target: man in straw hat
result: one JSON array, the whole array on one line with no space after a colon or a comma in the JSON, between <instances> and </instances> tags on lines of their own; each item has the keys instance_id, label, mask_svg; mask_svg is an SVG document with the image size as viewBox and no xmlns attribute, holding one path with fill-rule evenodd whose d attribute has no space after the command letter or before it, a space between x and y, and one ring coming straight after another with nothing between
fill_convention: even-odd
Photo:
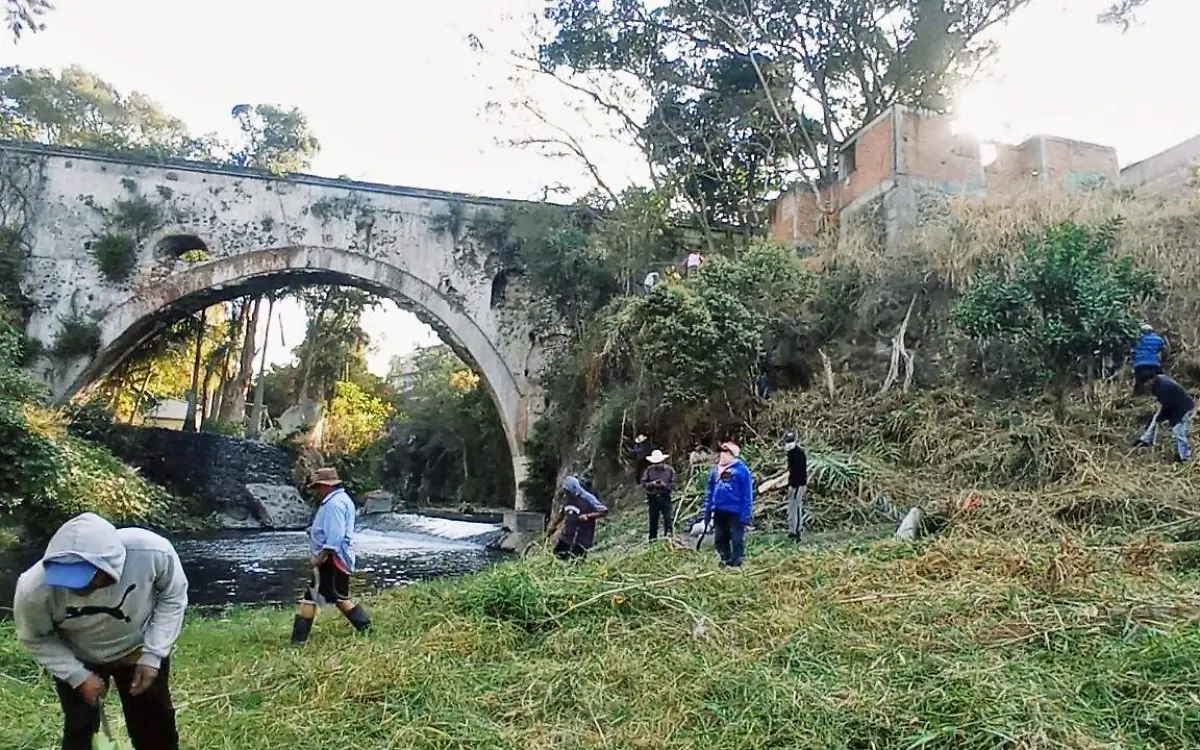
<instances>
[{"instance_id":1,"label":"man in straw hat","mask_svg":"<svg viewBox=\"0 0 1200 750\"><path fill-rule=\"evenodd\" d=\"M733 441L720 444L717 463L709 474L704 511L705 528L714 528L714 545L723 565L737 567L742 565L744 558L744 540L745 528L751 522L753 513L753 478L749 469L740 459L740 448Z\"/></svg>"},{"instance_id":2,"label":"man in straw hat","mask_svg":"<svg viewBox=\"0 0 1200 750\"><path fill-rule=\"evenodd\" d=\"M311 484L319 506L309 530L313 571L311 581L301 600L299 613L295 616L291 640L294 646L307 642L319 605L323 603L333 604L360 633L369 630L371 623L366 610L349 599L350 577L355 567L355 556L352 545L355 522L355 506L333 468L321 468L314 473Z\"/></svg>"},{"instance_id":3,"label":"man in straw hat","mask_svg":"<svg viewBox=\"0 0 1200 750\"><path fill-rule=\"evenodd\" d=\"M83 513L66 522L51 538L42 559L19 577L13 607L16 637L52 677L64 714L62 747L66 750L90 750L101 725L101 703L112 681L119 694L132 746L138 750L174 750L180 746L169 686L170 656L181 630L188 601L188 583L176 551L166 539L144 528L118 528L94 513Z\"/></svg>"},{"instance_id":4,"label":"man in straw hat","mask_svg":"<svg viewBox=\"0 0 1200 750\"><path fill-rule=\"evenodd\" d=\"M655 448L647 458L648 465L640 480L645 491L649 515L649 540L657 539L660 517L664 533L669 536L673 533L673 522L671 500L671 494L675 487L677 476L675 470L665 462L669 456Z\"/></svg>"}]
</instances>

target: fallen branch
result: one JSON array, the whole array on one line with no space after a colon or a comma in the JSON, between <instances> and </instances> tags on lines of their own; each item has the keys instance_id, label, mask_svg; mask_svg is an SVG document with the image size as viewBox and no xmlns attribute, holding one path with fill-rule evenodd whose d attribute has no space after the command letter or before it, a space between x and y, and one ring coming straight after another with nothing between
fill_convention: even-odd
<instances>
[{"instance_id":1,"label":"fallen branch","mask_svg":"<svg viewBox=\"0 0 1200 750\"><path fill-rule=\"evenodd\" d=\"M906 393L910 389L913 373L913 355L908 352L905 346L904 341L916 300L916 295L914 295L904 317L897 333L892 340L891 360L888 374L880 391L881 394L887 392L899 376L899 362L902 357L905 362L905 376L903 389Z\"/></svg>"},{"instance_id":2,"label":"fallen branch","mask_svg":"<svg viewBox=\"0 0 1200 750\"><path fill-rule=\"evenodd\" d=\"M832 401L835 397L835 389L832 368L830 360L823 348L819 348L818 352L821 358L826 385L829 397Z\"/></svg>"}]
</instances>

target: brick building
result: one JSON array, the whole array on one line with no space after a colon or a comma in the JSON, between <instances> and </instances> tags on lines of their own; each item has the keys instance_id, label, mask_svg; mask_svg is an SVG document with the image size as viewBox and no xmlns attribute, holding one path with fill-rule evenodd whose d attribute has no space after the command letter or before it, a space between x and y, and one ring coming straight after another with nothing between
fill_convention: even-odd
<instances>
[{"instance_id":1,"label":"brick building","mask_svg":"<svg viewBox=\"0 0 1200 750\"><path fill-rule=\"evenodd\" d=\"M1102 183L1115 184L1120 180L1116 151L1110 147L1051 136L1035 136L1018 145L995 144L996 158L984 167L980 142L969 135L954 132L951 117L896 105L863 126L840 147L838 177L819 185L819 200L809 185L797 185L780 197L772 207L770 237L777 241L794 245L807 245L833 220L843 229L853 227L873 234L884 248L893 248L949 195L981 195L993 189L1020 189L1024 186L1068 190Z\"/></svg>"}]
</instances>

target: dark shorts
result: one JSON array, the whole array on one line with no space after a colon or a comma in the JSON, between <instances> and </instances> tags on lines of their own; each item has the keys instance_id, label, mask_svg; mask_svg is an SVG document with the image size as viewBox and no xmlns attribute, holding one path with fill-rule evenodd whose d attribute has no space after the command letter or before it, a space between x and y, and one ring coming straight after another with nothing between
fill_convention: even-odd
<instances>
[{"instance_id":1,"label":"dark shorts","mask_svg":"<svg viewBox=\"0 0 1200 750\"><path fill-rule=\"evenodd\" d=\"M1135 383L1143 383L1164 372L1161 366L1157 365L1141 365L1134 368Z\"/></svg>"},{"instance_id":2,"label":"dark shorts","mask_svg":"<svg viewBox=\"0 0 1200 750\"><path fill-rule=\"evenodd\" d=\"M309 585L305 591L303 599L304 603L321 604L333 604L350 599L350 575L336 565L332 558L328 558L319 567L314 568Z\"/></svg>"}]
</instances>

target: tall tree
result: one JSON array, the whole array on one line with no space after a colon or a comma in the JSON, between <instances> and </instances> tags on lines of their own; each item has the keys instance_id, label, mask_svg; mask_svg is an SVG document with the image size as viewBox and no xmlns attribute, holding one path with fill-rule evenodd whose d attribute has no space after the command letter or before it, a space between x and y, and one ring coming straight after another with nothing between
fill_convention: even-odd
<instances>
[{"instance_id":1,"label":"tall tree","mask_svg":"<svg viewBox=\"0 0 1200 750\"><path fill-rule=\"evenodd\" d=\"M286 109L275 105L260 105L238 104L231 111L239 126L242 138L242 145L230 153L232 163L238 166L265 169L278 174L298 172L307 169L320 149L320 143L312 133L306 116L297 108Z\"/></svg>"},{"instance_id":2,"label":"tall tree","mask_svg":"<svg viewBox=\"0 0 1200 750\"><path fill-rule=\"evenodd\" d=\"M361 317L366 310L379 304L378 297L357 289L327 286L303 289L299 294L308 319L305 339L294 350L300 364L301 377L296 395L297 399L312 399L328 402L334 395L335 385L339 380L354 381L367 372L366 357L369 338L361 327Z\"/></svg>"},{"instance_id":3,"label":"tall tree","mask_svg":"<svg viewBox=\"0 0 1200 750\"><path fill-rule=\"evenodd\" d=\"M101 78L77 66L71 66L58 73L45 69L0 68L0 137L13 140L29 140L43 143L163 157L214 159L215 141L211 138L197 138L191 135L183 122L163 111L153 100L137 92L123 94Z\"/></svg>"},{"instance_id":4,"label":"tall tree","mask_svg":"<svg viewBox=\"0 0 1200 750\"><path fill-rule=\"evenodd\" d=\"M618 120L645 155L658 189L670 188L704 222L731 221L761 229L763 217L750 207L787 181L802 180L816 192L819 183L837 176L839 147L857 128L895 103L946 110L954 88L973 73L993 48L982 35L1031 0L619 0L550 0L544 14L547 28L529 62L537 71L555 78Z\"/></svg>"}]
</instances>

